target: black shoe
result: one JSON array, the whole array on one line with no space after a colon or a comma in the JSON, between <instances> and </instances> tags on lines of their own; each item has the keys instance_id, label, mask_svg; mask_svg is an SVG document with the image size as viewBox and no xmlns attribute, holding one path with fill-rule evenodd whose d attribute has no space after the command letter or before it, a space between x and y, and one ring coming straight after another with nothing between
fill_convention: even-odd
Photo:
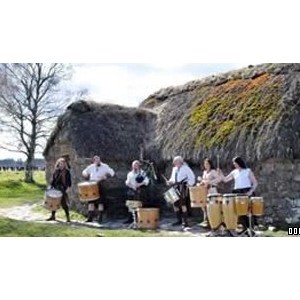
<instances>
[{"instance_id":1,"label":"black shoe","mask_svg":"<svg viewBox=\"0 0 300 300\"><path fill-rule=\"evenodd\" d=\"M189 224L186 222L185 221L182 225L182 228L185 229L190 228Z\"/></svg>"},{"instance_id":2,"label":"black shoe","mask_svg":"<svg viewBox=\"0 0 300 300\"><path fill-rule=\"evenodd\" d=\"M178 221L172 224L173 227L177 226L181 226L182 224L182 222L180 221Z\"/></svg>"},{"instance_id":3,"label":"black shoe","mask_svg":"<svg viewBox=\"0 0 300 300\"><path fill-rule=\"evenodd\" d=\"M94 214L93 212L88 212L88 219L84 222L87 223L92 223L93 222L93 218Z\"/></svg>"},{"instance_id":4,"label":"black shoe","mask_svg":"<svg viewBox=\"0 0 300 300\"><path fill-rule=\"evenodd\" d=\"M103 222L103 213L101 212L99 212L98 220L98 224L102 224Z\"/></svg>"},{"instance_id":5,"label":"black shoe","mask_svg":"<svg viewBox=\"0 0 300 300\"><path fill-rule=\"evenodd\" d=\"M46 220L47 222L50 221L56 221L55 217L51 217Z\"/></svg>"}]
</instances>

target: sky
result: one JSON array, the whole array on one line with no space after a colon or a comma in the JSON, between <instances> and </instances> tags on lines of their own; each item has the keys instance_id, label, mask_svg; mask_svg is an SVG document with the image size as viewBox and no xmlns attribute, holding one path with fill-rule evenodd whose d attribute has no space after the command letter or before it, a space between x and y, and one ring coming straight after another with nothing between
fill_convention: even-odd
<instances>
[{"instance_id":1,"label":"sky","mask_svg":"<svg viewBox=\"0 0 300 300\"><path fill-rule=\"evenodd\" d=\"M152 63L142 64L118 63L108 64L74 64L74 73L72 79L66 86L71 90L86 89L89 91L89 97L98 102L117 104L128 106L137 106L151 94L165 87L184 84L189 81L202 78L207 76L232 70L247 66L254 63L225 63L227 64L217 63L212 64L188 63ZM25 158L22 155L8 152L4 150L0 149L0 159L9 158ZM6 134L0 132L0 140L8 138Z\"/></svg>"}]
</instances>

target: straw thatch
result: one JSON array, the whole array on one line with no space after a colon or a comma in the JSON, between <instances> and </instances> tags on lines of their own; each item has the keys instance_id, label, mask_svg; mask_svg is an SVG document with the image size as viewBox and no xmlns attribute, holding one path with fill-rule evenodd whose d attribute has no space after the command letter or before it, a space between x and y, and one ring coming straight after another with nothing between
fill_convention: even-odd
<instances>
[{"instance_id":1,"label":"straw thatch","mask_svg":"<svg viewBox=\"0 0 300 300\"><path fill-rule=\"evenodd\" d=\"M220 156L222 161L230 161L233 156L238 155L243 157L249 162L259 161L271 158L290 159L300 158L300 145L299 141L300 129L300 64L265 64L207 78L202 80L191 82L183 86L164 89L150 96L142 103L141 108L151 108L159 114L156 131L156 144L160 147L163 160L169 160L175 155L179 153L192 162L199 162L199 158Z\"/></svg>"},{"instance_id":2,"label":"straw thatch","mask_svg":"<svg viewBox=\"0 0 300 300\"><path fill-rule=\"evenodd\" d=\"M143 145L153 139L154 130L155 114L144 109L127 108L115 105L98 104L94 102L79 101L69 106L65 114L59 118L57 125L49 140L43 155L47 156L48 152L54 144L58 136L62 131L66 133L76 152L79 157L91 157L99 153L105 156L105 160L116 161L130 161L136 159L140 154L140 146Z\"/></svg>"}]
</instances>

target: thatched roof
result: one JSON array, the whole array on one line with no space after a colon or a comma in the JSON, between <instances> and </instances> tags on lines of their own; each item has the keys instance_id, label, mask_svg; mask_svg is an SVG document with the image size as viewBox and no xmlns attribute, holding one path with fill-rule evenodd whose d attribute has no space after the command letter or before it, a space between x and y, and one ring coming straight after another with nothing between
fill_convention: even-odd
<instances>
[{"instance_id":1,"label":"thatched roof","mask_svg":"<svg viewBox=\"0 0 300 300\"><path fill-rule=\"evenodd\" d=\"M138 158L140 151L139 146L149 142L149 140L153 140L154 126L156 115L148 110L136 108L127 108L116 105L111 105L101 104L94 102L79 101L70 105L64 115L60 117L44 151L46 157L49 150L55 142L58 135L65 136L65 139L70 139L77 153L82 157L91 157L96 154L105 155L105 159L112 160L129 161Z\"/></svg>"},{"instance_id":2,"label":"thatched roof","mask_svg":"<svg viewBox=\"0 0 300 300\"><path fill-rule=\"evenodd\" d=\"M196 163L205 156L214 157L219 154L222 161L230 161L233 156L240 155L250 162L272 158L284 158L291 159L300 158L300 64L264 64L206 78L202 80L194 81L182 86L164 89L150 96L142 103L141 107L152 109L159 114L156 131L156 137L155 144L159 145L163 160L169 160L175 155L181 154L188 160Z\"/></svg>"}]
</instances>

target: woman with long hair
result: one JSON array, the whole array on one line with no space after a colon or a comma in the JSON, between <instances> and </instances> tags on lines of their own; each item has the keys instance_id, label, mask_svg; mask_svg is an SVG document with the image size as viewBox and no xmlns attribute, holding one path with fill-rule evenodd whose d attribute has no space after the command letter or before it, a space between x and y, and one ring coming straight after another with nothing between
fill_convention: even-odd
<instances>
[{"instance_id":1,"label":"woman with long hair","mask_svg":"<svg viewBox=\"0 0 300 300\"><path fill-rule=\"evenodd\" d=\"M55 166L55 170L53 176L51 184L51 188L57 189L57 190L61 191L63 195L62 198L61 203L62 207L65 212L67 222L70 222L69 205L69 200L68 193L70 189L71 185L71 176L69 168L67 163L65 159L63 158L59 158L61 159L58 159ZM46 221L55 221L56 219L56 212L52 210L50 218Z\"/></svg>"},{"instance_id":2,"label":"woman with long hair","mask_svg":"<svg viewBox=\"0 0 300 300\"><path fill-rule=\"evenodd\" d=\"M224 175L220 170L220 175L224 183L234 181L234 188L232 192L235 194L244 194L250 197L255 196L255 190L257 189L258 183L254 174L250 168L248 168L244 160L240 157L235 157L232 162L233 162L234 169L228 176L224 176ZM249 227L249 221L247 216L243 216L239 218L239 223L245 227ZM257 218L254 218L254 224L257 225Z\"/></svg>"}]
</instances>

